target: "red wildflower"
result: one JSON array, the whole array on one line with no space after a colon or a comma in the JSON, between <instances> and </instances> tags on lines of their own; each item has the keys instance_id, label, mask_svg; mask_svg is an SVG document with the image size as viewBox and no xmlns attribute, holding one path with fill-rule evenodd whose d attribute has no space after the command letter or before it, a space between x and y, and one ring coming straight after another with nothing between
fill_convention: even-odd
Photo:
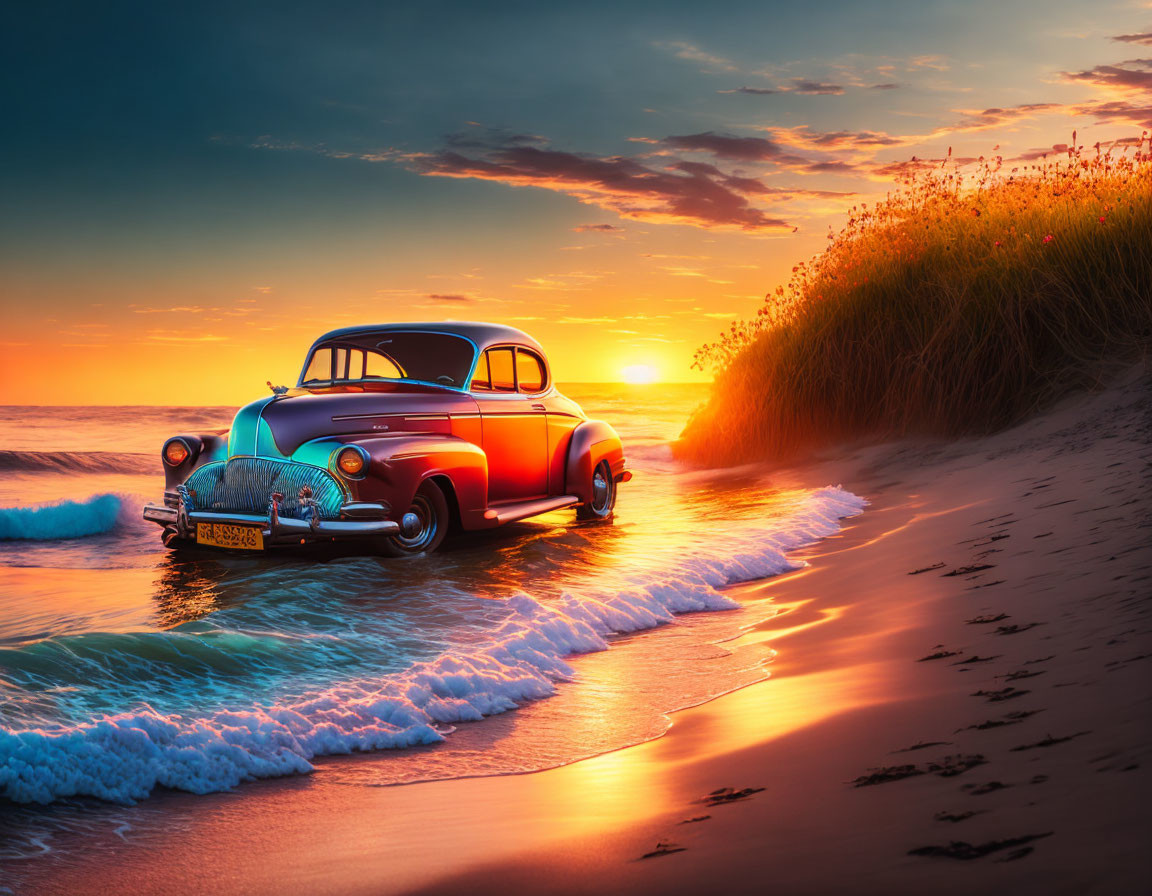
<instances>
[{"instance_id":1,"label":"red wildflower","mask_svg":"<svg viewBox=\"0 0 1152 896\"><path fill-rule=\"evenodd\" d=\"M1046 244L1054 240L1053 234L1048 234L1043 238L1042 243Z\"/></svg>"}]
</instances>

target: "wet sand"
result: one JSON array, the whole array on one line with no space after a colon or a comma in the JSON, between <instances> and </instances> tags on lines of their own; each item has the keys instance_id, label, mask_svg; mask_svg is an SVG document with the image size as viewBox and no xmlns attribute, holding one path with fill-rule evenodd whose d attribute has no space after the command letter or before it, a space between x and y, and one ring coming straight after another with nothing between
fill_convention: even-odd
<instances>
[{"instance_id":1,"label":"wet sand","mask_svg":"<svg viewBox=\"0 0 1152 896\"><path fill-rule=\"evenodd\" d=\"M963 443L886 445L777 476L780 485L842 484L873 503L838 535L801 554L810 567L742 590L745 599L771 600L780 612L742 639L775 647L771 679L677 714L663 739L536 774L381 787L334 782L327 775L246 785L240 794L168 798L171 808L197 800L189 821L104 851L80 865L45 865L28 880L29 892L375 893L660 893L739 892L822 893L1138 893L1152 877L1146 808L1152 795L1152 474L1152 390L1146 369L1100 395L1078 398L1008 433Z\"/></svg>"}]
</instances>

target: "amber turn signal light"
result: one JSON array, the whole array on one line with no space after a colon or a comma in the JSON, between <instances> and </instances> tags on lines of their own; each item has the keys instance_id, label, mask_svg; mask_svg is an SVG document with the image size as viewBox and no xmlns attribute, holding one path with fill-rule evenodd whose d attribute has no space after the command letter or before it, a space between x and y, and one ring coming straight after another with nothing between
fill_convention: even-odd
<instances>
[{"instance_id":1,"label":"amber turn signal light","mask_svg":"<svg viewBox=\"0 0 1152 896\"><path fill-rule=\"evenodd\" d=\"M172 466L177 466L184 462L189 456L189 451L185 443L178 439L174 439L165 446L163 454L166 462Z\"/></svg>"},{"instance_id":2,"label":"amber turn signal light","mask_svg":"<svg viewBox=\"0 0 1152 896\"><path fill-rule=\"evenodd\" d=\"M350 446L341 449L336 458L336 465L340 472L348 476L357 477L363 474L366 466L366 460L362 451Z\"/></svg>"}]
</instances>

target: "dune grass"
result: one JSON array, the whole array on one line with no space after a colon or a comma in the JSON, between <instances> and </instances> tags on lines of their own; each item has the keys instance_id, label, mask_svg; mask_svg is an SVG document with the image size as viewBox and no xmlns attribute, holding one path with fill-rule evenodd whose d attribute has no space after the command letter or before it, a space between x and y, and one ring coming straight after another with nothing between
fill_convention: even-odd
<instances>
[{"instance_id":1,"label":"dune grass","mask_svg":"<svg viewBox=\"0 0 1152 896\"><path fill-rule=\"evenodd\" d=\"M717 370L710 399L691 419L676 447L679 455L696 463L727 463L756 459L792 460L830 444L918 433L949 436L993 431L1017 421L1073 389L1097 382L1106 366L1148 356L1152 326L1152 144L1146 135L1107 150L1072 147L1055 158L1007 168L1000 157L925 169L914 162L898 189L873 207L857 206L823 253L793 269L791 282L768 295L755 320L741 323L697 353L696 365Z\"/></svg>"}]
</instances>

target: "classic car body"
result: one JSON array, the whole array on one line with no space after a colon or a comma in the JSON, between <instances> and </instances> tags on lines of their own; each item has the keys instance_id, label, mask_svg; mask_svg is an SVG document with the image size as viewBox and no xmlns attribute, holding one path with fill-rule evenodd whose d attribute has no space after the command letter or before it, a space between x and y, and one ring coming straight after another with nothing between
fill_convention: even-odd
<instances>
[{"instance_id":1,"label":"classic car body","mask_svg":"<svg viewBox=\"0 0 1152 896\"><path fill-rule=\"evenodd\" d=\"M581 518L610 517L619 483L630 478L619 437L607 423L587 419L580 407L556 390L542 347L528 335L510 327L479 323L411 323L355 327L331 331L312 344L296 388L273 387L273 393L240 409L229 432L174 435L161 450L166 483L163 503L145 505L144 518L162 525L165 544L176 546L190 542L241 549L368 538L388 554L407 554L435 550L448 530L479 530L573 505Z\"/></svg>"}]
</instances>

